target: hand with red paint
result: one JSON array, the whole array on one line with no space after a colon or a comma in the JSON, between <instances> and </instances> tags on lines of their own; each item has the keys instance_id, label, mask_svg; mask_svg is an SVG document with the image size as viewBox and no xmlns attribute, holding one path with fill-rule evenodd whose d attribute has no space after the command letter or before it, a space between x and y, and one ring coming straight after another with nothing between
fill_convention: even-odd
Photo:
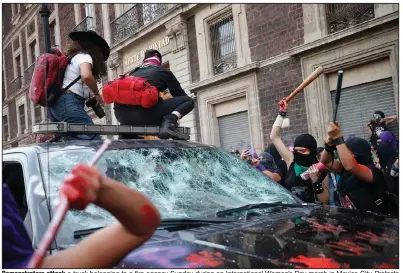
<instances>
[{"instance_id":1,"label":"hand with red paint","mask_svg":"<svg viewBox=\"0 0 403 273\"><path fill-rule=\"evenodd\" d=\"M279 105L280 109L280 112L285 113L287 112L287 106L288 104L286 100L288 98L284 97L281 101L280 99Z\"/></svg>"},{"instance_id":2,"label":"hand with red paint","mask_svg":"<svg viewBox=\"0 0 403 273\"><path fill-rule=\"evenodd\" d=\"M97 195L101 187L102 176L96 168L87 166L89 165L79 164L73 168L71 173L65 180L61 187L60 191L61 195L64 195L68 199L70 207L79 210L84 210L89 203L94 203L97 199Z\"/></svg>"},{"instance_id":3,"label":"hand with red paint","mask_svg":"<svg viewBox=\"0 0 403 273\"><path fill-rule=\"evenodd\" d=\"M316 165L311 165L313 166L309 167L308 171L310 178L313 184L314 183L318 181L320 176L320 172L318 168L317 169Z\"/></svg>"},{"instance_id":4,"label":"hand with red paint","mask_svg":"<svg viewBox=\"0 0 403 273\"><path fill-rule=\"evenodd\" d=\"M341 133L340 128L338 124L338 122L334 122L336 123L331 122L328 127L328 128L327 132L329 137L333 140L338 138L341 137Z\"/></svg>"}]
</instances>

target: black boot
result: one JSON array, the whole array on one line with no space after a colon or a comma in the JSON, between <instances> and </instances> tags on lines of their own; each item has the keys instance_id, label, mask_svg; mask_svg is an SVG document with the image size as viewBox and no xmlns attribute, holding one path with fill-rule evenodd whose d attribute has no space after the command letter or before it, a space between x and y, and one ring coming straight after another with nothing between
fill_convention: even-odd
<instances>
[{"instance_id":1,"label":"black boot","mask_svg":"<svg viewBox=\"0 0 403 273\"><path fill-rule=\"evenodd\" d=\"M176 115L172 114L165 116L161 126L160 129L160 133L159 135L161 139L167 139L175 137L177 133L175 131L177 127L178 123L178 118Z\"/></svg>"}]
</instances>

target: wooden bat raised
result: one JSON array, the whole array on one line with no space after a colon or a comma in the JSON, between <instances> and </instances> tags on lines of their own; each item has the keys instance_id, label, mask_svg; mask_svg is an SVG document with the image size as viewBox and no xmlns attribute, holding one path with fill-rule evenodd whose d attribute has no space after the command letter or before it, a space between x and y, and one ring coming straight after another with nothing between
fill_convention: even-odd
<instances>
[{"instance_id":1,"label":"wooden bat raised","mask_svg":"<svg viewBox=\"0 0 403 273\"><path fill-rule=\"evenodd\" d=\"M289 103L290 99L291 100L306 87L313 81L322 74L324 70L322 66L319 66L316 70L309 75L296 89L286 98L286 102Z\"/></svg>"}]
</instances>

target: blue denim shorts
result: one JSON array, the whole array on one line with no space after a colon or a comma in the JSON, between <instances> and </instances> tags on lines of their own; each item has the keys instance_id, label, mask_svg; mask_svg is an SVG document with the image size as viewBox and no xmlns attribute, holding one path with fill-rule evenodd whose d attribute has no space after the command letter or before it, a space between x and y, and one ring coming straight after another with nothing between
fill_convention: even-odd
<instances>
[{"instance_id":1,"label":"blue denim shorts","mask_svg":"<svg viewBox=\"0 0 403 273\"><path fill-rule=\"evenodd\" d=\"M78 95L71 93L66 93L61 96L56 104L52 106L48 107L48 114L50 121L55 122L80 123L83 124L93 124L92 119L84 109L85 103L85 99ZM82 139L87 139L101 140L100 136L78 135L75 137Z\"/></svg>"}]
</instances>

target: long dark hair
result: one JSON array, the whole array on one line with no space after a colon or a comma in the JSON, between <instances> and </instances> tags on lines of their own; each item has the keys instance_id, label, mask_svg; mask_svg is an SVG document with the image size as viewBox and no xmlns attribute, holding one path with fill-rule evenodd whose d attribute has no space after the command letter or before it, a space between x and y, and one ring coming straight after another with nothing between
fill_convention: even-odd
<instances>
[{"instance_id":1,"label":"long dark hair","mask_svg":"<svg viewBox=\"0 0 403 273\"><path fill-rule=\"evenodd\" d=\"M107 70L106 65L103 54L98 46L89 41L74 41L74 42L69 48L66 55L69 56L76 54L81 52L89 54L92 58L93 60L92 73L96 80L100 82L101 78L107 74Z\"/></svg>"}]
</instances>

